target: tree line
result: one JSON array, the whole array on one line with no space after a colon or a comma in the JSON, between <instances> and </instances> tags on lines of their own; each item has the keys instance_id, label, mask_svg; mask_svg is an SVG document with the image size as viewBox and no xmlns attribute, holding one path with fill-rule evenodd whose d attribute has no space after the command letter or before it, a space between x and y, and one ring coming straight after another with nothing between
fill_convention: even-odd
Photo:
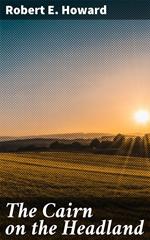
<instances>
[{"instance_id":1,"label":"tree line","mask_svg":"<svg viewBox=\"0 0 150 240\"><path fill-rule=\"evenodd\" d=\"M119 155L128 156L129 156L150 157L150 135L147 134L143 137L138 136L134 137L126 137L125 135L119 134L112 139L114 140L108 140L102 141L96 138L91 141L90 144L84 145L83 144L78 142L74 142L70 144L66 144L58 141L53 142L50 146L51 151L52 150L67 151L78 151L91 152L99 154Z\"/></svg>"},{"instance_id":2,"label":"tree line","mask_svg":"<svg viewBox=\"0 0 150 240\"><path fill-rule=\"evenodd\" d=\"M10 149L8 142L3 143L0 147L0 152L26 152L35 151L33 152L40 151L59 151L78 152L82 152L86 153L88 152L97 154L118 155L126 156L145 157L150 157L150 135L148 134L142 137L138 136L134 137L128 137L122 134L117 134L115 137L110 140L106 140L107 138L100 139L96 138L86 142L81 140L79 141L68 141L68 142L60 140L54 140L48 145L50 146L39 146L35 144L31 144L19 146L17 149L13 147L13 141L11 147Z\"/></svg>"}]
</instances>

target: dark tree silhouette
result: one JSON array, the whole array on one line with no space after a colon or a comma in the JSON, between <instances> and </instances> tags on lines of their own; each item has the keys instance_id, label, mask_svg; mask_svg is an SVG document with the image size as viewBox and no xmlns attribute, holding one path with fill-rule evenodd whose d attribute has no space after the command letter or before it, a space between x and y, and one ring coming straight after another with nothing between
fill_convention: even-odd
<instances>
[{"instance_id":1,"label":"dark tree silhouette","mask_svg":"<svg viewBox=\"0 0 150 240\"><path fill-rule=\"evenodd\" d=\"M105 141L102 141L100 145L101 147L101 149L105 149L113 147L112 146L112 141L107 141L109 140Z\"/></svg>"},{"instance_id":2,"label":"dark tree silhouette","mask_svg":"<svg viewBox=\"0 0 150 240\"><path fill-rule=\"evenodd\" d=\"M51 150L52 149L59 149L60 147L60 143L58 141L56 141L52 143L50 145Z\"/></svg>"},{"instance_id":3,"label":"dark tree silhouette","mask_svg":"<svg viewBox=\"0 0 150 240\"><path fill-rule=\"evenodd\" d=\"M144 147L145 157L150 157L150 134L145 134L143 138L143 143Z\"/></svg>"},{"instance_id":4,"label":"dark tree silhouette","mask_svg":"<svg viewBox=\"0 0 150 240\"><path fill-rule=\"evenodd\" d=\"M115 148L119 148L124 144L125 140L125 136L121 134L118 134L118 135L114 137L113 144L112 146Z\"/></svg>"},{"instance_id":5,"label":"dark tree silhouette","mask_svg":"<svg viewBox=\"0 0 150 240\"><path fill-rule=\"evenodd\" d=\"M100 147L100 141L96 138L92 140L90 144L90 148L95 149L101 148Z\"/></svg>"},{"instance_id":6,"label":"dark tree silhouette","mask_svg":"<svg viewBox=\"0 0 150 240\"><path fill-rule=\"evenodd\" d=\"M77 142L74 142L71 144L72 148L72 149L77 150L81 150L83 146L82 147L81 143Z\"/></svg>"},{"instance_id":7,"label":"dark tree silhouette","mask_svg":"<svg viewBox=\"0 0 150 240\"><path fill-rule=\"evenodd\" d=\"M144 149L143 138L142 138L138 136L132 141L134 141L132 151L132 155L135 156L144 156Z\"/></svg>"}]
</instances>

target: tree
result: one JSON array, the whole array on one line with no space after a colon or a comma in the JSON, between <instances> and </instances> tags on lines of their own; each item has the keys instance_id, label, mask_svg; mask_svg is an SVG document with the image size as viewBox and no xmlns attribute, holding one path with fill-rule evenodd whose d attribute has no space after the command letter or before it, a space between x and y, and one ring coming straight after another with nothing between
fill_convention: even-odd
<instances>
[{"instance_id":1,"label":"tree","mask_svg":"<svg viewBox=\"0 0 150 240\"><path fill-rule=\"evenodd\" d=\"M82 149L82 145L78 142L73 142L71 145L72 149L77 150L81 150Z\"/></svg>"},{"instance_id":2,"label":"tree","mask_svg":"<svg viewBox=\"0 0 150 240\"><path fill-rule=\"evenodd\" d=\"M124 144L125 140L125 136L121 134L119 134L115 136L113 142L113 147L118 148L119 148Z\"/></svg>"},{"instance_id":3,"label":"tree","mask_svg":"<svg viewBox=\"0 0 150 240\"><path fill-rule=\"evenodd\" d=\"M144 149L143 138L138 136L134 139L134 141L132 151L132 155L135 156L144 156Z\"/></svg>"},{"instance_id":4,"label":"tree","mask_svg":"<svg viewBox=\"0 0 150 240\"><path fill-rule=\"evenodd\" d=\"M51 143L50 148L53 149L59 149L60 147L60 143L58 141L54 141L56 142Z\"/></svg>"},{"instance_id":5,"label":"tree","mask_svg":"<svg viewBox=\"0 0 150 240\"><path fill-rule=\"evenodd\" d=\"M92 149L96 149L100 148L100 141L96 138L92 140L90 144L90 146Z\"/></svg>"}]
</instances>

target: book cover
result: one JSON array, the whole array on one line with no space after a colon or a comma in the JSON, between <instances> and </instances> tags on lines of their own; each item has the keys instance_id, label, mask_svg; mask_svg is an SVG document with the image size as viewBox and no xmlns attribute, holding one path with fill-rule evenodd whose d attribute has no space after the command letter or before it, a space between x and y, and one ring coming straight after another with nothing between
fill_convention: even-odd
<instances>
[{"instance_id":1,"label":"book cover","mask_svg":"<svg viewBox=\"0 0 150 240\"><path fill-rule=\"evenodd\" d=\"M1 0L0 13L0 47L1 51L0 110L0 240L15 239L39 239L43 240L52 239L101 239L112 240L135 239L146 240L150 239L150 168L150 79L150 5L150 1L126 0L113 1L105 0L73 1L69 0L55 1Z\"/></svg>"}]
</instances>

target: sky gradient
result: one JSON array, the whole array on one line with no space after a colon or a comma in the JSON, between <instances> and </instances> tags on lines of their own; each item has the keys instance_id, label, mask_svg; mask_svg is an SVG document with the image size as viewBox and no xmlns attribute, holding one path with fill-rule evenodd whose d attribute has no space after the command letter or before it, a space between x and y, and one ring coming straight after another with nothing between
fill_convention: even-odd
<instances>
[{"instance_id":1,"label":"sky gradient","mask_svg":"<svg viewBox=\"0 0 150 240\"><path fill-rule=\"evenodd\" d=\"M150 132L150 123L144 126L135 123L133 116L134 112L141 108L150 111L150 69L149 65L150 59L150 20L140 20L133 21L125 20L103 21L97 20L89 21L83 20L72 21L66 20L47 20L27 21L16 20L14 21L1 21L1 56L0 105L0 136L18 136L50 134L58 133L89 132L120 133Z\"/></svg>"}]
</instances>

